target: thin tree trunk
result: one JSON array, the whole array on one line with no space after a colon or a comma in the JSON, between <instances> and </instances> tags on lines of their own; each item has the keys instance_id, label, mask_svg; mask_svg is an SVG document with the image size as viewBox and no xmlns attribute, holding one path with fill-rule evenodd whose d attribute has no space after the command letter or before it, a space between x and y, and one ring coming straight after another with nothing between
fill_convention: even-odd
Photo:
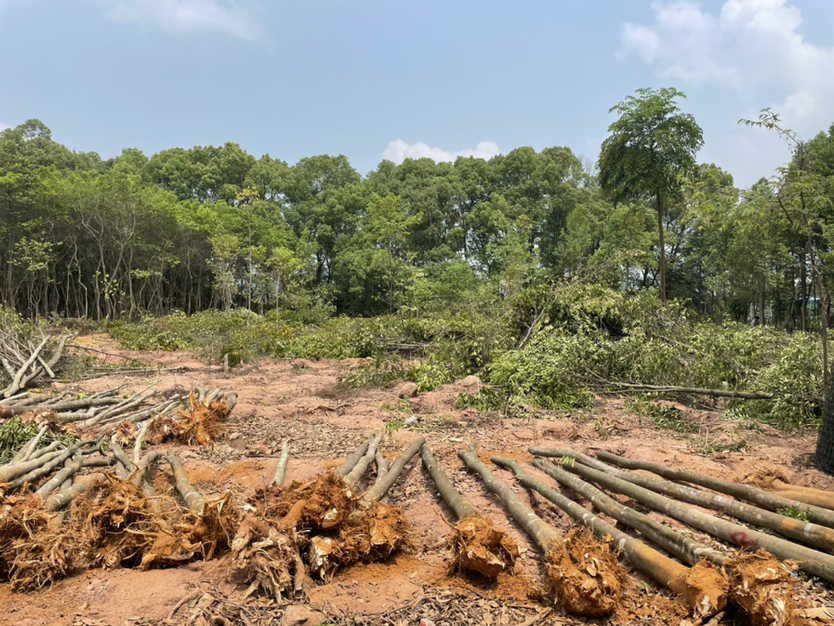
<instances>
[{"instance_id":1,"label":"thin tree trunk","mask_svg":"<svg viewBox=\"0 0 834 626\"><path fill-rule=\"evenodd\" d=\"M489 490L498 496L503 502L513 518L535 542L541 551L546 554L562 537L558 531L539 517L514 493L510 487L496 478L485 464L478 458L475 444L471 444L469 451L459 450L458 455L464 462L468 469L478 474Z\"/></svg>"},{"instance_id":2,"label":"thin tree trunk","mask_svg":"<svg viewBox=\"0 0 834 626\"><path fill-rule=\"evenodd\" d=\"M425 444L425 438L420 437L402 454L397 459L391 466L385 476L370 489L363 494L362 500L368 503L380 500L397 480L402 472L406 464L419 452L421 447Z\"/></svg>"},{"instance_id":3,"label":"thin tree trunk","mask_svg":"<svg viewBox=\"0 0 834 626\"><path fill-rule=\"evenodd\" d=\"M454 488L444 471L439 467L435 458L434 458L428 445L424 445L421 450L421 456L424 466L437 487L442 499L454 513L458 519L462 519L466 517L478 517L479 515L473 504Z\"/></svg>"},{"instance_id":4,"label":"thin tree trunk","mask_svg":"<svg viewBox=\"0 0 834 626\"><path fill-rule=\"evenodd\" d=\"M269 487L276 486L280 487L284 485L289 455L289 440L285 440L282 445L282 448L280 456L274 475Z\"/></svg>"},{"instance_id":5,"label":"thin tree trunk","mask_svg":"<svg viewBox=\"0 0 834 626\"><path fill-rule=\"evenodd\" d=\"M784 561L789 559L798 561L802 570L834 583L834 556L796 544L784 539L765 534L744 526L708 515L662 495L579 463L564 466L574 473L603 486L629 496L639 502L691 526L734 545L753 550L763 548Z\"/></svg>"},{"instance_id":6,"label":"thin tree trunk","mask_svg":"<svg viewBox=\"0 0 834 626\"><path fill-rule=\"evenodd\" d=\"M659 255L660 289L661 301L665 306L666 300L666 256L663 217L663 210L661 192L658 190L656 194L659 241Z\"/></svg>"},{"instance_id":7,"label":"thin tree trunk","mask_svg":"<svg viewBox=\"0 0 834 626\"><path fill-rule=\"evenodd\" d=\"M344 481L348 486L353 487L357 484L375 457L376 450L382 439L382 435L373 434L369 442L367 451L362 458L359 459L354 467L348 474L344 476Z\"/></svg>"},{"instance_id":8,"label":"thin tree trunk","mask_svg":"<svg viewBox=\"0 0 834 626\"><path fill-rule=\"evenodd\" d=\"M809 521L829 527L834 529L834 511L811 505L795 500L780 497L767 491L752 486L732 482L702 474L690 470L669 468L660 464L623 458L608 452L600 450L596 454L601 459L627 469L641 469L650 471L670 480L689 482L756 504L763 508L773 511L777 511L789 507L796 507L807 513ZM534 454L540 453L530 451Z\"/></svg>"},{"instance_id":9,"label":"thin tree trunk","mask_svg":"<svg viewBox=\"0 0 834 626\"><path fill-rule=\"evenodd\" d=\"M348 474L355 466L358 461L364 456L368 449L370 439L363 442L347 459L344 465L337 470L337 474L344 476ZM372 434L371 439L375 436Z\"/></svg>"},{"instance_id":10,"label":"thin tree trunk","mask_svg":"<svg viewBox=\"0 0 834 626\"><path fill-rule=\"evenodd\" d=\"M802 542L826 551L834 551L834 529L814 524L749 505L721 495L710 493L685 485L653 477L620 470L585 456L581 457L569 450L561 450L565 456L576 458L590 467L656 492L699 506L721 512L760 527L765 527L793 540Z\"/></svg>"},{"instance_id":11,"label":"thin tree trunk","mask_svg":"<svg viewBox=\"0 0 834 626\"><path fill-rule=\"evenodd\" d=\"M589 483L551 463L540 459L534 459L533 466L546 473L560 483L572 489L587 499L601 512L638 531L644 536L671 554L685 562L694 565L704 558L719 566L723 566L727 558L725 554L700 543L649 517L620 503ZM554 503L567 511L560 503Z\"/></svg>"}]
</instances>

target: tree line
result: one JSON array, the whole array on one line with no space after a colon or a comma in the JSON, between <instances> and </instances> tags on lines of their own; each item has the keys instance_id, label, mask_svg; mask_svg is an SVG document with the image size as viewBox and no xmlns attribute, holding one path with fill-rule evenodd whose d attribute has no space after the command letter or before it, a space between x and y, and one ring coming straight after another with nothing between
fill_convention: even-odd
<instances>
[{"instance_id":1,"label":"tree line","mask_svg":"<svg viewBox=\"0 0 834 626\"><path fill-rule=\"evenodd\" d=\"M385 160L363 177L344 156L314 155L292 165L266 154L258 159L235 144L165 150L149 157L134 148L106 161L94 153L80 153L53 141L49 127L35 119L0 133L0 295L3 304L31 317L54 315L108 320L181 310L189 313L214 308L246 307L254 311L323 307L352 316L449 305L479 290L507 297L537 283L568 281L601 283L621 290L657 289L662 297L679 298L706 318L746 320L754 309L770 324L803 330L827 322L832 265L830 231L834 178L834 127L806 142L781 127L778 117L767 111L754 123L784 135L790 166L744 190L736 188L731 175L714 165L693 161L703 139L694 119L677 109L677 90L640 90L612 110L620 113L595 165L583 163L568 147L520 148L488 160L462 157L450 164L411 158L398 165Z\"/></svg>"}]
</instances>

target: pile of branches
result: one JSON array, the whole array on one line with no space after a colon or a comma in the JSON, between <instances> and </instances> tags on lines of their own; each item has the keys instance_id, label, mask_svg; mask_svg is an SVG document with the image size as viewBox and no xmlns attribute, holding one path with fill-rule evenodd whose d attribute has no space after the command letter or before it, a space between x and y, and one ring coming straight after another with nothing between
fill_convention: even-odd
<instances>
[{"instance_id":1,"label":"pile of branches","mask_svg":"<svg viewBox=\"0 0 834 626\"><path fill-rule=\"evenodd\" d=\"M0 363L2 367L0 374L0 385L5 385L0 391L0 397L9 398L26 388L35 385L40 378L46 377L54 379L59 368L66 344L70 337L66 335L57 338L44 334L39 341L24 338L12 329L0 327Z\"/></svg>"}]
</instances>

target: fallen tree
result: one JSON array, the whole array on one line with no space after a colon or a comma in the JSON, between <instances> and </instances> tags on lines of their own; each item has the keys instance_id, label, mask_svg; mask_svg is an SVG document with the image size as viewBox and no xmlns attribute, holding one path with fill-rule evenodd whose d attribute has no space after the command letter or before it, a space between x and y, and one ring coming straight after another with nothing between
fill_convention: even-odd
<instances>
[{"instance_id":1,"label":"fallen tree","mask_svg":"<svg viewBox=\"0 0 834 626\"><path fill-rule=\"evenodd\" d=\"M834 583L834 556L796 544L787 540L763 533L744 526L703 513L682 503L606 473L589 467L578 462L562 464L566 469L598 484L628 496L645 505L729 543L745 548L755 549L762 548L782 559L798 561L802 570Z\"/></svg>"},{"instance_id":2,"label":"fallen tree","mask_svg":"<svg viewBox=\"0 0 834 626\"><path fill-rule=\"evenodd\" d=\"M624 552L628 560L643 573L670 590L684 597L689 608L701 619L708 618L722 610L727 605L729 584L721 571L694 558L696 567L691 569L658 552L644 543L637 540L597 517L578 504L560 494L541 481L530 477L516 461L493 456L491 461L514 472L516 479L525 486L538 492L565 512L577 522L591 529L598 539L603 540L610 536L618 548ZM668 545L682 546L683 542L679 541L663 541ZM641 528L651 528L649 524L639 523ZM635 516L630 516L633 522Z\"/></svg>"},{"instance_id":3,"label":"fallen tree","mask_svg":"<svg viewBox=\"0 0 834 626\"><path fill-rule=\"evenodd\" d=\"M495 527L489 519L480 515L472 503L454 488L444 471L440 468L427 443L421 447L421 455L424 467L434 482L443 501L452 511L458 520L453 528L454 532L451 543L454 550L454 568L477 572L487 578L494 578L500 573L512 567L519 555L519 548L516 542L503 531Z\"/></svg>"},{"instance_id":4,"label":"fallen tree","mask_svg":"<svg viewBox=\"0 0 834 626\"><path fill-rule=\"evenodd\" d=\"M725 480L698 473L690 470L669 468L661 464L629 459L601 450L595 453L601 459L627 469L642 469L650 471L671 480L682 481L700 485L708 488L758 505L773 512L789 507L797 507L806 513L809 521L829 527L834 529L834 511L795 500L781 497L762 489Z\"/></svg>"},{"instance_id":5,"label":"fallen tree","mask_svg":"<svg viewBox=\"0 0 834 626\"><path fill-rule=\"evenodd\" d=\"M585 465L656 492L693 504L718 511L757 526L767 528L793 540L807 544L824 551L834 551L834 529L807 522L736 501L730 498L659 478L620 470L583 454L567 449L550 449L530 448L541 455L562 457L566 456L575 458Z\"/></svg>"},{"instance_id":6,"label":"fallen tree","mask_svg":"<svg viewBox=\"0 0 834 626\"><path fill-rule=\"evenodd\" d=\"M617 562L616 558L607 545L591 542L574 534L565 538L537 515L504 483L498 480L478 457L475 445L471 443L469 451L460 450L458 454L469 470L477 473L487 488L500 498L515 521L528 533L545 556L550 587L556 601L568 611L577 614L598 617L612 614L618 606L627 575ZM579 550L572 551L573 544L579 544Z\"/></svg>"}]
</instances>

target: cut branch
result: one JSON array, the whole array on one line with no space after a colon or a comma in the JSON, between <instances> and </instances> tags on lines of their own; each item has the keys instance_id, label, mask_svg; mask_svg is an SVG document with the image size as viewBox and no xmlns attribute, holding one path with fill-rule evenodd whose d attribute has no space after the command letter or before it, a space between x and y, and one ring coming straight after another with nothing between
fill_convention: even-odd
<instances>
[{"instance_id":1,"label":"cut branch","mask_svg":"<svg viewBox=\"0 0 834 626\"><path fill-rule=\"evenodd\" d=\"M425 442L425 438L422 437L417 440L402 454L397 459L391 466L389 470L381 480L363 494L362 500L367 503L371 503L380 500L397 480L402 472L405 466L419 451Z\"/></svg>"}]
</instances>

